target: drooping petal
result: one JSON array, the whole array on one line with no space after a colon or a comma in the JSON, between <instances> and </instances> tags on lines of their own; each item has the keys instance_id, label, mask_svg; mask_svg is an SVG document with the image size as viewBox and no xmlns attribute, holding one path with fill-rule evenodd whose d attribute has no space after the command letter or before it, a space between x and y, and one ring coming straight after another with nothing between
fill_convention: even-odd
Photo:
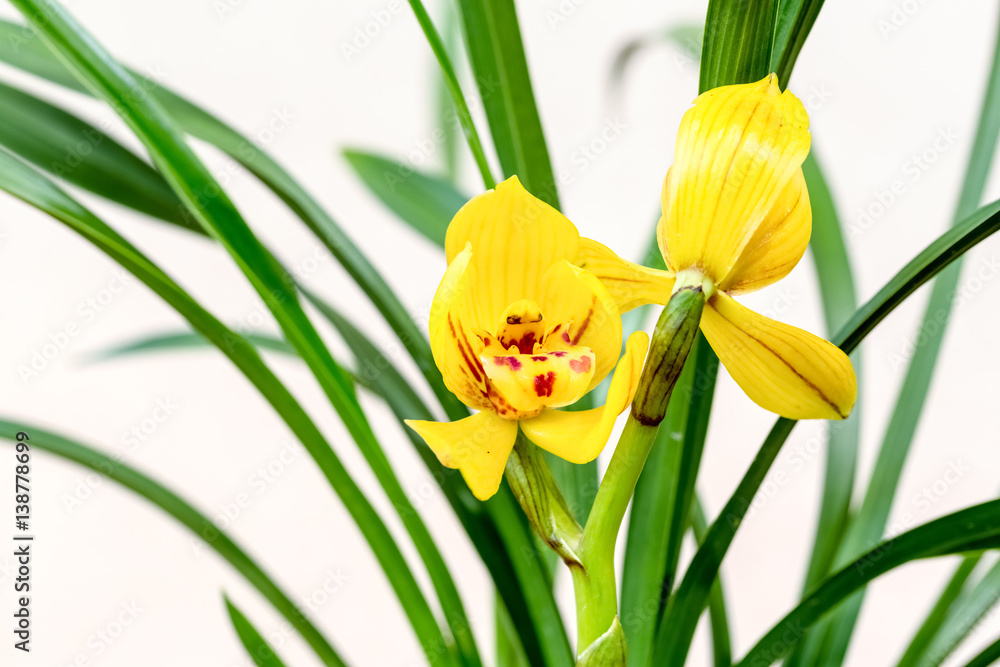
<instances>
[{"instance_id":1,"label":"drooping petal","mask_svg":"<svg viewBox=\"0 0 1000 667\"><path fill-rule=\"evenodd\" d=\"M547 407L561 407L574 403L587 392L595 371L595 355L588 347L575 347L564 350L531 354L506 354L495 356L483 356L481 360L490 385L490 398L498 414L509 419L516 419L520 416L534 416Z\"/></svg>"},{"instance_id":2,"label":"drooping petal","mask_svg":"<svg viewBox=\"0 0 1000 667\"><path fill-rule=\"evenodd\" d=\"M486 378L479 357L484 345L475 332L473 313L476 299L477 286L476 269L470 264L473 256L471 247L466 247L450 264L435 294L429 318L430 343L435 364L441 370L446 387L468 406L479 409L492 409L486 386Z\"/></svg>"},{"instance_id":3,"label":"drooping petal","mask_svg":"<svg viewBox=\"0 0 1000 667\"><path fill-rule=\"evenodd\" d=\"M526 191L515 176L499 184L495 189L477 196L460 209L451 222L447 231L445 248L449 263L471 242L473 252L472 264L476 270L480 286L475 312L476 326L492 331L500 316L511 303L524 299L539 302L541 279L550 266L558 260L575 257L580 236L574 225L555 209Z\"/></svg>"},{"instance_id":4,"label":"drooping petal","mask_svg":"<svg viewBox=\"0 0 1000 667\"><path fill-rule=\"evenodd\" d=\"M797 172L809 149L808 116L801 102L789 92L781 92L774 74L756 83L715 88L698 97L682 119L675 150L675 161L664 184L662 199L664 217L658 231L661 248L665 249L669 267L675 271L691 268L701 269L717 285L725 278L777 199Z\"/></svg>"},{"instance_id":5,"label":"drooping petal","mask_svg":"<svg viewBox=\"0 0 1000 667\"><path fill-rule=\"evenodd\" d=\"M595 353L595 371L589 388L598 385L614 366L621 349L622 326L620 313L610 293L596 276L573 265L562 259L552 266L543 278L543 297L538 301L546 321L553 323L570 323L558 329L558 335L547 334L543 344L546 350L569 349L576 347L587 347Z\"/></svg>"},{"instance_id":6,"label":"drooping petal","mask_svg":"<svg viewBox=\"0 0 1000 667\"><path fill-rule=\"evenodd\" d=\"M756 291L785 277L795 267L806 251L811 233L811 208L804 177L800 169L775 201L772 207L728 274L717 287L730 294L738 294Z\"/></svg>"},{"instance_id":7,"label":"drooping petal","mask_svg":"<svg viewBox=\"0 0 1000 667\"><path fill-rule=\"evenodd\" d=\"M631 403L637 387L649 341L648 336L642 332L636 332L629 337L624 354L618 364L611 382L606 403L601 407L579 412L545 410L537 417L521 421L521 429L530 440L540 447L570 462L580 464L594 460L604 448L614 426L616 419Z\"/></svg>"},{"instance_id":8,"label":"drooping petal","mask_svg":"<svg viewBox=\"0 0 1000 667\"><path fill-rule=\"evenodd\" d=\"M501 482L507 460L512 450L517 434L517 422L501 418L491 411L486 410L454 422L444 423L429 421L406 420L406 424L422 437L444 466L459 470L474 495L480 500L486 500L496 493Z\"/></svg>"},{"instance_id":9,"label":"drooping petal","mask_svg":"<svg viewBox=\"0 0 1000 667\"><path fill-rule=\"evenodd\" d=\"M595 275L606 287L616 302L620 312L626 312L634 308L651 303L665 304L672 292L675 277L672 272L653 269L622 259L607 247L591 239L581 238L578 254L573 264Z\"/></svg>"},{"instance_id":10,"label":"drooping petal","mask_svg":"<svg viewBox=\"0 0 1000 667\"><path fill-rule=\"evenodd\" d=\"M849 415L857 395L856 377L849 358L836 346L806 331L772 320L744 307L724 293L715 293L703 313L701 327L707 339L732 377L754 402L766 409L791 419L843 419Z\"/></svg>"}]
</instances>

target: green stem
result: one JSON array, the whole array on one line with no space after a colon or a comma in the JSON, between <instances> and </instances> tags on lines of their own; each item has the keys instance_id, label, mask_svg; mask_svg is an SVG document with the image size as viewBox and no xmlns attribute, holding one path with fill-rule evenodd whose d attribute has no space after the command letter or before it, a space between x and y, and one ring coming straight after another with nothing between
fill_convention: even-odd
<instances>
[{"instance_id":1,"label":"green stem","mask_svg":"<svg viewBox=\"0 0 1000 667\"><path fill-rule=\"evenodd\" d=\"M591 514L586 524L578 553L584 567L573 572L578 622L578 656L612 627L618 612L614 560L616 540L626 511L666 410L668 400L697 334L705 298L700 277L688 281L679 275L675 290L657 323L644 369L628 420L597 494Z\"/></svg>"}]
</instances>

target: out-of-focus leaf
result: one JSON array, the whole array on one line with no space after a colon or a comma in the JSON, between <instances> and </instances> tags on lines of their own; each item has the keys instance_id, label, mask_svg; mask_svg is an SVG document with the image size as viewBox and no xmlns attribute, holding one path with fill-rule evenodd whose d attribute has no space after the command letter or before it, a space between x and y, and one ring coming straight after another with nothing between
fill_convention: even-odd
<instances>
[{"instance_id":1,"label":"out-of-focus leaf","mask_svg":"<svg viewBox=\"0 0 1000 667\"><path fill-rule=\"evenodd\" d=\"M286 667L273 649L239 609L229 600L228 596L224 596L226 607L231 621L243 646L257 667Z\"/></svg>"}]
</instances>

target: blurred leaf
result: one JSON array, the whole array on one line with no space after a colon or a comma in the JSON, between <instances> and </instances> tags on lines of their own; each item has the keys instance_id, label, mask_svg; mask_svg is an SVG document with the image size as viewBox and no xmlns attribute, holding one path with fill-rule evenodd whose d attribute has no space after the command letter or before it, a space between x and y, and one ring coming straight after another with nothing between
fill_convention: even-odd
<instances>
[{"instance_id":1,"label":"blurred leaf","mask_svg":"<svg viewBox=\"0 0 1000 667\"><path fill-rule=\"evenodd\" d=\"M612 63L609 78L613 97L618 98L626 77L626 72L634 57L644 51L662 44L671 44L681 49L686 57L690 58L694 62L700 62L704 29L703 24L682 24L669 27L663 30L659 30L631 39L615 53Z\"/></svg>"},{"instance_id":2,"label":"blurred leaf","mask_svg":"<svg viewBox=\"0 0 1000 667\"><path fill-rule=\"evenodd\" d=\"M242 644L257 667L284 667L284 664L273 649L237 607L232 604L228 597L224 595L225 604L232 623Z\"/></svg>"},{"instance_id":3,"label":"blurred leaf","mask_svg":"<svg viewBox=\"0 0 1000 667\"><path fill-rule=\"evenodd\" d=\"M700 72L699 91L703 92L719 86L755 82L770 74L770 64L778 4L778 0L710 0L707 13Z\"/></svg>"},{"instance_id":4,"label":"blurred leaf","mask_svg":"<svg viewBox=\"0 0 1000 667\"><path fill-rule=\"evenodd\" d=\"M443 248L448 225L455 214L470 198L441 178L427 175L412 167L406 166L387 158L356 150L345 150L344 154L348 162L367 187L389 208L411 227L439 246Z\"/></svg>"},{"instance_id":5,"label":"blurred leaf","mask_svg":"<svg viewBox=\"0 0 1000 667\"><path fill-rule=\"evenodd\" d=\"M817 18L824 0L785 0L779 3L775 41L769 70L777 73L781 87L787 87L791 74L800 52Z\"/></svg>"},{"instance_id":6,"label":"blurred leaf","mask_svg":"<svg viewBox=\"0 0 1000 667\"><path fill-rule=\"evenodd\" d=\"M434 622L432 613L398 547L379 516L347 471L321 433L291 394L263 362L254 348L240 336L227 328L200 305L167 275L120 235L59 189L46 178L4 151L0 149L0 187L58 220L98 247L158 294L197 330L229 357L275 409L317 463L361 530L394 587L403 607L417 624ZM435 622L434 629L441 633Z\"/></svg>"},{"instance_id":7,"label":"blurred leaf","mask_svg":"<svg viewBox=\"0 0 1000 667\"><path fill-rule=\"evenodd\" d=\"M32 449L49 452L61 458L81 464L133 491L181 523L230 564L280 612L313 649L326 666L341 667L345 664L336 651L294 603L244 550L189 503L159 483L122 462L75 441L36 426L0 417L0 437L14 441L16 433L23 431L31 437L28 443Z\"/></svg>"},{"instance_id":8,"label":"blurred leaf","mask_svg":"<svg viewBox=\"0 0 1000 667\"><path fill-rule=\"evenodd\" d=\"M0 83L0 104L4 108L3 121L0 125L0 144L16 154L68 182L128 207L187 228L200 234L205 233L160 175L148 164L98 128L40 99Z\"/></svg>"},{"instance_id":9,"label":"blurred leaf","mask_svg":"<svg viewBox=\"0 0 1000 667\"><path fill-rule=\"evenodd\" d=\"M937 600L896 667L915 667L926 653L928 647L940 630L945 621L949 617L952 608L962 593L969 578L982 558L982 554L975 554L964 557L944 590Z\"/></svg>"},{"instance_id":10,"label":"blurred leaf","mask_svg":"<svg viewBox=\"0 0 1000 667\"><path fill-rule=\"evenodd\" d=\"M738 665L747 667L770 664L784 656L802 637L802 630L808 628L826 613L877 577L913 560L976 551L1000 546L1000 499L974 506L927 523L882 543L845 567L828 579L771 629L747 654Z\"/></svg>"},{"instance_id":11,"label":"blurred leaf","mask_svg":"<svg viewBox=\"0 0 1000 667\"><path fill-rule=\"evenodd\" d=\"M990 645L979 654L967 663L964 667L988 667L995 664L1000 658L1000 638L997 641Z\"/></svg>"},{"instance_id":12,"label":"blurred leaf","mask_svg":"<svg viewBox=\"0 0 1000 667\"><path fill-rule=\"evenodd\" d=\"M940 276L934 285L920 325L921 343L913 353L882 443L862 506L850 524L835 565L841 565L878 541L884 532L902 471L925 406L947 327L961 270L961 263L957 262ZM988 79L977 130L952 225L962 226L981 201L1000 132L1000 32L995 41L992 68ZM822 652L824 665L839 665L846 653L863 600L863 589L836 612L820 648L820 638L810 638L804 648L804 664L811 666L810 657Z\"/></svg>"},{"instance_id":13,"label":"blurred leaf","mask_svg":"<svg viewBox=\"0 0 1000 667\"><path fill-rule=\"evenodd\" d=\"M197 348L213 347L210 341L197 332L175 332L170 333L149 335L127 343L110 347L92 356L95 360L100 361L110 360L135 354ZM263 350L268 350L298 356L296 351L282 338L256 334L247 334L242 337L257 348Z\"/></svg>"},{"instance_id":14,"label":"blurred leaf","mask_svg":"<svg viewBox=\"0 0 1000 667\"><path fill-rule=\"evenodd\" d=\"M131 71L132 76L138 83L137 90L144 90L154 97L186 132L217 147L251 172L273 191L298 215L339 261L380 311L399 339L411 354L451 419L457 419L468 415L468 410L446 388L431 355L429 344L391 288L339 226L303 188L256 144L202 109L151 80ZM47 47L31 28L6 21L0 20L0 61L73 89L92 94Z\"/></svg>"}]
</instances>

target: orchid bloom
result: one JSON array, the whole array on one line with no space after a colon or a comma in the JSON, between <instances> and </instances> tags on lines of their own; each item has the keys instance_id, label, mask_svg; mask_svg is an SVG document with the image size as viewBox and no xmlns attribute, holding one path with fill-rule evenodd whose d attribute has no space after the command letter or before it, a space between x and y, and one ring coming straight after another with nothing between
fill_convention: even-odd
<instances>
[{"instance_id":1,"label":"orchid bloom","mask_svg":"<svg viewBox=\"0 0 1000 667\"><path fill-rule=\"evenodd\" d=\"M572 223L556 210L527 192L515 176L466 203L450 223L446 238L447 270L434 297L430 318L430 339L433 356L448 389L477 414L451 423L407 420L446 467L458 468L475 496L483 501L497 492L519 429L536 445L570 462L585 463L595 459L606 444L617 416L632 402L649 339L643 332L632 334L610 384L606 405L577 413L554 409L571 405L602 381L617 364L622 341L620 310L606 287L592 274L578 267L580 246L585 243Z\"/></svg>"},{"instance_id":2,"label":"orchid bloom","mask_svg":"<svg viewBox=\"0 0 1000 667\"><path fill-rule=\"evenodd\" d=\"M761 289L785 277L804 255L811 233L811 209L801 166L810 148L807 113L800 101L788 91L781 92L774 74L754 84L723 86L702 94L685 114L678 133L673 166L669 169L662 190L662 216L657 229L658 244L669 271L657 271L623 261L602 245L587 240L577 264L598 276L614 295L621 311L647 303L666 303L673 288L700 283L707 299L700 329L734 380L754 402L766 409L792 419L842 419L848 416L856 400L857 382L850 360L838 347L807 332L770 319L742 306L731 297Z\"/></svg>"}]
</instances>

